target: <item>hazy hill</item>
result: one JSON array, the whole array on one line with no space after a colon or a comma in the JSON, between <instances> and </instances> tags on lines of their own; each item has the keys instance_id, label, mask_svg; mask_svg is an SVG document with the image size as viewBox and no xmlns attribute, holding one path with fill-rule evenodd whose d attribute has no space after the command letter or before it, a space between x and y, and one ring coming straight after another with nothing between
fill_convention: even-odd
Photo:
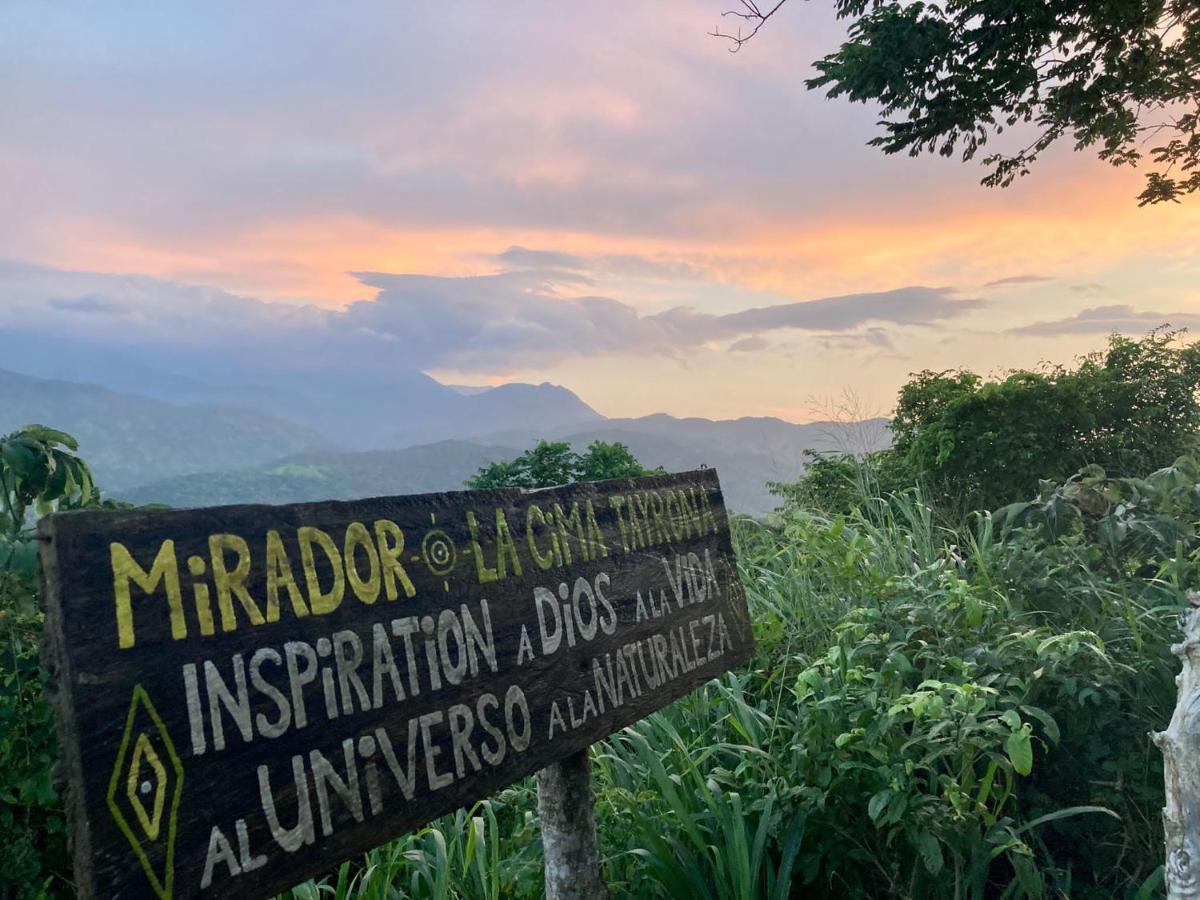
<instances>
[{"instance_id":1,"label":"hazy hill","mask_svg":"<svg viewBox=\"0 0 1200 900\"><path fill-rule=\"evenodd\" d=\"M534 441L516 434L513 442L480 443L452 440L388 451L304 453L268 465L231 472L211 472L161 480L123 493L123 497L137 503L164 503L176 506L195 506L245 502L281 503L457 489L486 462L514 457ZM624 442L644 464L679 472L704 466L717 468L731 509L760 515L775 507L776 500L767 489L767 482L795 479L803 469L806 449L840 449L828 428L748 420L712 422L689 420L672 436L671 417L651 417L655 420L639 430L643 420L623 420L561 437L581 451L594 440ZM776 433L772 441L757 442L760 427ZM876 434L875 421L858 425L864 433Z\"/></svg>"},{"instance_id":2,"label":"hazy hill","mask_svg":"<svg viewBox=\"0 0 1200 900\"><path fill-rule=\"evenodd\" d=\"M455 436L484 436L509 427L516 422L535 424L540 428L555 432L607 421L604 417L589 406L570 390L550 383L536 385L513 383L463 395L460 405L464 418Z\"/></svg>"},{"instance_id":3,"label":"hazy hill","mask_svg":"<svg viewBox=\"0 0 1200 900\"><path fill-rule=\"evenodd\" d=\"M666 414L656 414L638 418L606 418L586 428L562 427L523 423L518 427L487 434L486 440L505 445L523 446L539 438L581 440L591 433L619 431L627 435L664 438L675 443L690 447L693 454L718 452L739 454L752 453L775 457L783 475L789 473L797 455L807 450L841 450L858 453L886 447L890 441L886 419L875 418L857 422L820 422L797 424L772 417L747 417L725 420L674 417Z\"/></svg>"},{"instance_id":4,"label":"hazy hill","mask_svg":"<svg viewBox=\"0 0 1200 900\"><path fill-rule=\"evenodd\" d=\"M96 385L37 378L0 370L0 434L34 422L68 431L80 441L82 454L92 467L99 484L108 492L118 492L149 480L199 472L258 465L290 454L328 446L328 442L314 431L260 411L212 404L176 405L151 398L118 393Z\"/></svg>"},{"instance_id":5,"label":"hazy hill","mask_svg":"<svg viewBox=\"0 0 1200 900\"><path fill-rule=\"evenodd\" d=\"M384 449L421 444L449 438L477 438L524 422L554 429L576 429L604 418L568 389L550 384L508 384L497 387L465 390L444 385L421 372L405 368L402 357L358 358L332 351L295 358L287 367L277 360L227 359L216 365L210 354L187 346L118 348L78 338L51 339L37 332L0 332L11 353L5 354L5 366L34 376L100 385L116 392L183 405L206 404L258 409L267 416L285 419L323 435L325 445L352 450ZM299 448L287 447L278 456Z\"/></svg>"},{"instance_id":6,"label":"hazy hill","mask_svg":"<svg viewBox=\"0 0 1200 900\"><path fill-rule=\"evenodd\" d=\"M514 448L451 440L411 448L361 452L327 452L298 454L268 466L229 472L210 472L160 480L123 493L122 498L137 503L163 503L179 507L245 503L285 503L331 499L342 499L462 489L464 480L491 460L511 457L520 452Z\"/></svg>"},{"instance_id":7,"label":"hazy hill","mask_svg":"<svg viewBox=\"0 0 1200 900\"><path fill-rule=\"evenodd\" d=\"M380 379L362 379L358 373L330 372L287 386L223 388L221 396L280 415L323 433L329 443L352 450L390 449L455 438L478 438L520 422L544 423L549 429L577 428L604 418L568 389L552 384L508 384L465 395L421 373L399 372Z\"/></svg>"}]
</instances>

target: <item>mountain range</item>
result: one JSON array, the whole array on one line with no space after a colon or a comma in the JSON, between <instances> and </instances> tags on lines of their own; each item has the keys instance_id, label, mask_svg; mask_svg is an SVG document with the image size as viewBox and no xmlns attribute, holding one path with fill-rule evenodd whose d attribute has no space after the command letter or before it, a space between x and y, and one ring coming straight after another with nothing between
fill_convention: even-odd
<instances>
[{"instance_id":1,"label":"mountain range","mask_svg":"<svg viewBox=\"0 0 1200 900\"><path fill-rule=\"evenodd\" d=\"M402 359L364 355L343 358L334 353L305 355L283 361L215 353L183 345L160 347L142 343L123 348L67 336L53 342L38 332L0 331L0 345L6 346L4 368L48 380L91 384L122 394L169 402L177 405L251 409L274 419L282 419L322 435L327 445L346 450L390 449L452 438L479 438L521 422L536 422L546 427L581 427L605 418L568 390L554 385L507 384L483 390L446 386L423 373L404 368Z\"/></svg>"},{"instance_id":2,"label":"mountain range","mask_svg":"<svg viewBox=\"0 0 1200 900\"><path fill-rule=\"evenodd\" d=\"M771 417L721 420L654 415L638 418L605 418L566 388L550 384L507 384L487 389L444 385L420 373L370 384L360 377L316 377L286 384L214 384L141 372L110 385L0 371L0 434L35 421L73 433L107 495L136 502L191 506L246 502L280 503L456 489L488 461L511 458L541 439L565 440L581 451L594 440L621 441L646 465L677 471L705 466L717 468L731 509L759 515L776 505L766 483L793 480L802 472L808 451L873 449L887 444L885 421L795 424Z\"/></svg>"}]
</instances>

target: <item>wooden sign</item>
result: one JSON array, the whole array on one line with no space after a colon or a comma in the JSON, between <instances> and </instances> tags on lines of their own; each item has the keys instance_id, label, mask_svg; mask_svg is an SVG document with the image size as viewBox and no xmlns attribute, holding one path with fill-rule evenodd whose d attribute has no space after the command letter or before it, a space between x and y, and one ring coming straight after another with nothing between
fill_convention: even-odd
<instances>
[{"instance_id":1,"label":"wooden sign","mask_svg":"<svg viewBox=\"0 0 1200 900\"><path fill-rule=\"evenodd\" d=\"M635 721L752 656L753 640L716 473L705 470L678 475L577 485L543 491L480 491L279 506L240 506L178 511L93 511L51 515L41 524L47 654L57 708L78 892L85 897L267 896L482 797Z\"/></svg>"}]
</instances>

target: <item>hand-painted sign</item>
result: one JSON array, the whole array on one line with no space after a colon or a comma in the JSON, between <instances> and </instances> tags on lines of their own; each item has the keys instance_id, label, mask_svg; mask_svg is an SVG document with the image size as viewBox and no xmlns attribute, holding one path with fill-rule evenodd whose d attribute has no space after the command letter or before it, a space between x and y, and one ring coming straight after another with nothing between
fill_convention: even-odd
<instances>
[{"instance_id":1,"label":"hand-painted sign","mask_svg":"<svg viewBox=\"0 0 1200 900\"><path fill-rule=\"evenodd\" d=\"M538 492L482 491L281 506L243 506L175 511L76 512L49 516L42 525L47 657L58 715L78 891L84 896L263 896L287 887L440 815L478 799L647 715L700 683L749 659L754 646L716 473L705 472L571 486Z\"/></svg>"}]
</instances>

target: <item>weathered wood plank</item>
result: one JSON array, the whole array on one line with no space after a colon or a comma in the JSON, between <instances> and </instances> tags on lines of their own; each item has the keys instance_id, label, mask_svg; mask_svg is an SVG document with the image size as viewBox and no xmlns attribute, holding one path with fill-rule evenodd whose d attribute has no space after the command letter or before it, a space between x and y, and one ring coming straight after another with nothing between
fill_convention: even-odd
<instances>
[{"instance_id":1,"label":"weathered wood plank","mask_svg":"<svg viewBox=\"0 0 1200 900\"><path fill-rule=\"evenodd\" d=\"M85 896L261 896L279 890L571 755L751 657L753 641L716 472L703 471L542 491L461 492L357 501L170 511L79 512L49 516L41 528L47 621L46 652L58 712L79 892Z\"/></svg>"}]
</instances>

